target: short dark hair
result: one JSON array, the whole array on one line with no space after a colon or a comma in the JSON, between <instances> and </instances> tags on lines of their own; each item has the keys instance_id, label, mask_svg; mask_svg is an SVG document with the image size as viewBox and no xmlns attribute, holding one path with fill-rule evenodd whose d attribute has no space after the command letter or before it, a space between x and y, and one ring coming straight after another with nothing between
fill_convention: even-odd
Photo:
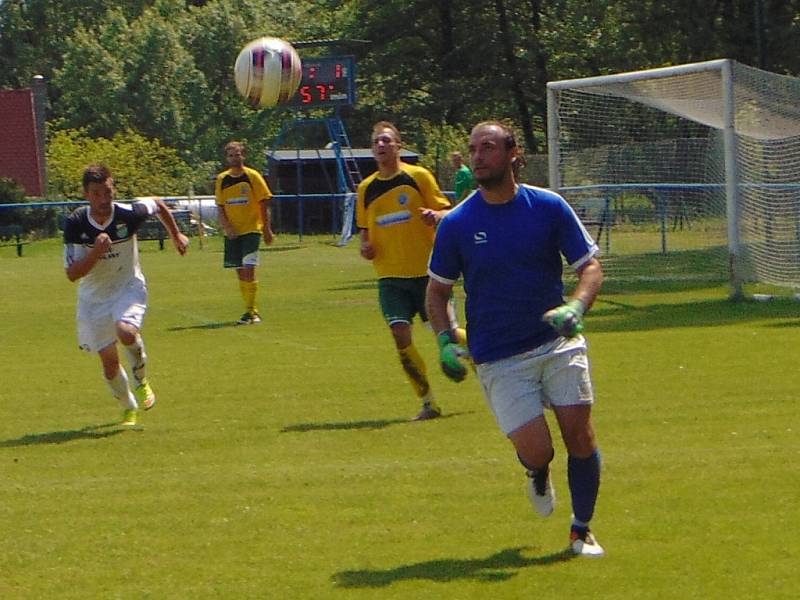
<instances>
[{"instance_id":1,"label":"short dark hair","mask_svg":"<svg viewBox=\"0 0 800 600\"><path fill-rule=\"evenodd\" d=\"M493 126L498 128L504 133L504 141L506 149L510 149L518 146L516 137L516 133L513 127L500 121L494 120L487 120L489 121L484 121L477 124L473 127L473 132L479 128Z\"/></svg>"},{"instance_id":2,"label":"short dark hair","mask_svg":"<svg viewBox=\"0 0 800 600\"><path fill-rule=\"evenodd\" d=\"M84 190L88 190L89 184L92 183L103 183L111 177L111 171L106 165L97 163L99 164L91 164L85 168L82 181Z\"/></svg>"},{"instance_id":3,"label":"short dark hair","mask_svg":"<svg viewBox=\"0 0 800 600\"><path fill-rule=\"evenodd\" d=\"M224 148L225 153L232 149L239 149L244 156L246 153L246 149L244 143L240 141L229 141Z\"/></svg>"},{"instance_id":4,"label":"short dark hair","mask_svg":"<svg viewBox=\"0 0 800 600\"><path fill-rule=\"evenodd\" d=\"M398 143L402 142L400 133L397 127L392 123L388 121L378 121L373 127L373 133L380 130L387 129L391 130Z\"/></svg>"}]
</instances>

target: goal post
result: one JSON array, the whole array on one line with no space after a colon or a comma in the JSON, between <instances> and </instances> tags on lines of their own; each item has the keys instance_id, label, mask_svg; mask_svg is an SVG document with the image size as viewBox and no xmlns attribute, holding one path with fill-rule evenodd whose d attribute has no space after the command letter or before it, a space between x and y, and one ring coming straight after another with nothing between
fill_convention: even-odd
<instances>
[{"instance_id":1,"label":"goal post","mask_svg":"<svg viewBox=\"0 0 800 600\"><path fill-rule=\"evenodd\" d=\"M732 298L741 296L744 282L800 287L800 79L757 70L725 58L698 63L579 79L556 81L547 84L548 168L551 188L558 190L577 208L597 194L614 203L614 231L632 231L637 223L640 235L653 228L660 229L661 247L649 248L642 241L637 248L642 256L651 251L686 261L683 267L671 268L672 277L688 276L685 267L707 260L706 269L730 280ZM637 244L628 243L632 252Z\"/></svg>"}]
</instances>

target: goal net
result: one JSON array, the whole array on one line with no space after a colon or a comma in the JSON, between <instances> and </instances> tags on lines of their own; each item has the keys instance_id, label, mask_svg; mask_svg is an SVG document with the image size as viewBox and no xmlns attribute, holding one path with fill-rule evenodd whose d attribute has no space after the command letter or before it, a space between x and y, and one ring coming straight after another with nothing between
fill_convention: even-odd
<instances>
[{"instance_id":1,"label":"goal net","mask_svg":"<svg viewBox=\"0 0 800 600\"><path fill-rule=\"evenodd\" d=\"M567 198L595 235L599 235L612 276L701 281L730 279L733 296L741 296L743 283L753 282L792 287L800 287L800 79L762 71L726 59L615 75L548 83L549 184Z\"/></svg>"}]
</instances>

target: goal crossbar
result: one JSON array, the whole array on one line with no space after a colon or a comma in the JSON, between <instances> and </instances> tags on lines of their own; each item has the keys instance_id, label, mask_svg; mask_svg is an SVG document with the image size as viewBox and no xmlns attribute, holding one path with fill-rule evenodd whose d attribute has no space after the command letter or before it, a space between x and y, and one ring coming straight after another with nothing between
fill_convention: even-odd
<instances>
[{"instance_id":1,"label":"goal crossbar","mask_svg":"<svg viewBox=\"0 0 800 600\"><path fill-rule=\"evenodd\" d=\"M650 177L653 169L664 171L665 180L649 180L656 185L675 183L687 189L694 183L723 190L732 296L741 296L743 279L753 276L743 263L743 253L751 260L754 252L774 242L774 228L755 233L742 220L742 211L749 217L755 210L760 216L771 202L793 202L797 192L791 189L800 183L800 79L764 72L723 58L704 62L577 79L555 81L547 83L548 168L551 188L571 191L582 186L635 183L619 177ZM690 144L702 143L707 150L697 149L687 154L686 161L667 170L668 150L660 157L655 146L678 148ZM756 272L755 280L800 286L800 275L778 274L774 272L760 277ZM798 232L798 256L784 258L800 262L800 236ZM713 133L685 133L699 127ZM781 192L770 191L770 186L786 186ZM649 153L650 163L635 163ZM800 220L800 197L796 214ZM699 164L707 173L696 172ZM754 239L766 235L771 239ZM780 239L782 250L787 245ZM660 160L666 164L654 166Z\"/></svg>"}]
</instances>

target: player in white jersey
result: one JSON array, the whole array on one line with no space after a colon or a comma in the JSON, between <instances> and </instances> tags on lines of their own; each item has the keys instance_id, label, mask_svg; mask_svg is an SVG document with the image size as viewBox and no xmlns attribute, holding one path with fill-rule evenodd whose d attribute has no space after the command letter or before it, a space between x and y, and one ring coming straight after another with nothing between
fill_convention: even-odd
<instances>
[{"instance_id":1,"label":"player in white jersey","mask_svg":"<svg viewBox=\"0 0 800 600\"><path fill-rule=\"evenodd\" d=\"M146 410L155 404L155 396L146 378L146 353L140 332L147 307L147 292L145 279L140 267L136 231L150 215L156 215L165 227L179 254L184 255L190 241L179 230L172 214L161 198L149 198L127 205L114 202L115 191L110 171L103 165L96 164L86 167L83 176L83 189L89 206L79 208L69 216L64 227L65 271L70 282L80 279L77 312L79 348L99 354L105 378L114 396L123 405L123 425L135 425L140 405ZM119 339L129 360L135 384L132 391L125 369L121 367L116 343Z\"/></svg>"}]
</instances>

